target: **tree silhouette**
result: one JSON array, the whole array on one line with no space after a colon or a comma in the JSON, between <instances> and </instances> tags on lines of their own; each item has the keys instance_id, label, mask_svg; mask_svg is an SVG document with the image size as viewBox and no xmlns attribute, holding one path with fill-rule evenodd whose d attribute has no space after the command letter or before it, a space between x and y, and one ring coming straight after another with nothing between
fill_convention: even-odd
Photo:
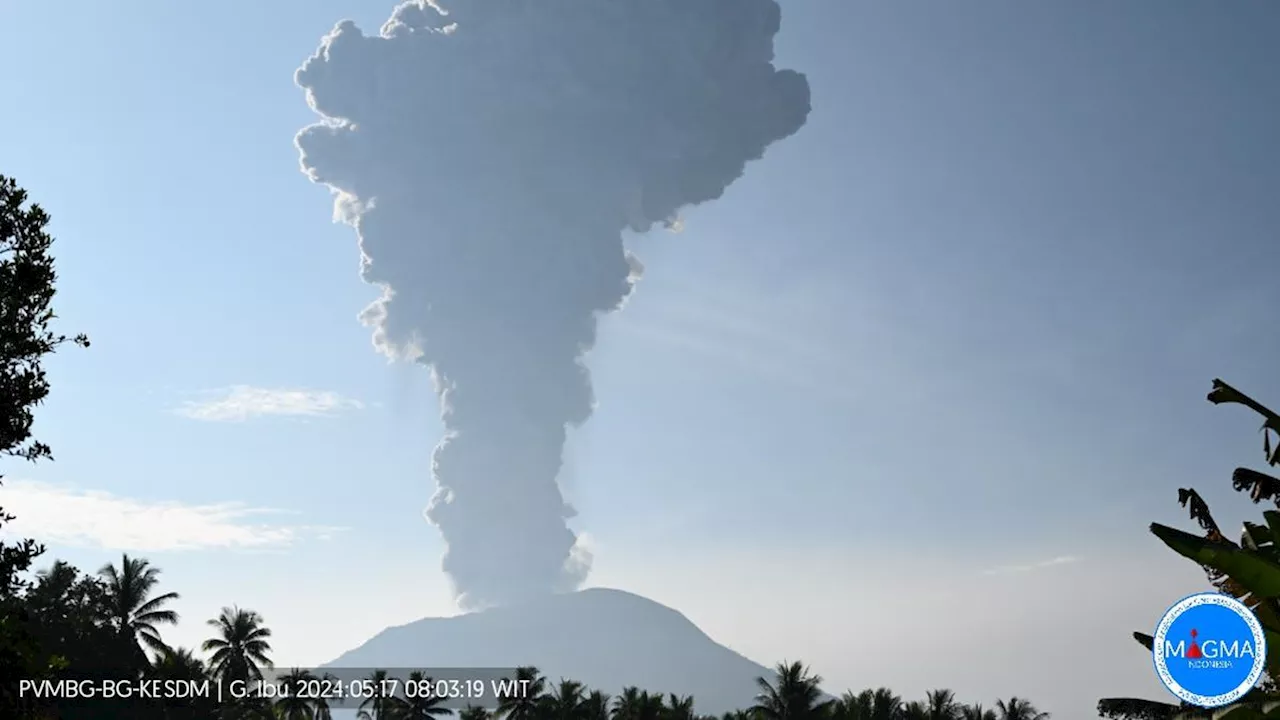
<instances>
[{"instance_id":1,"label":"tree silhouette","mask_svg":"<svg viewBox=\"0 0 1280 720\"><path fill-rule=\"evenodd\" d=\"M545 693L546 679L533 667L519 667L516 672L515 691L499 698L498 708L494 714L507 720L538 720L539 704Z\"/></svg>"},{"instance_id":2,"label":"tree silhouette","mask_svg":"<svg viewBox=\"0 0 1280 720\"><path fill-rule=\"evenodd\" d=\"M1000 699L996 704L996 712L998 720L1049 720L1051 714L1039 711L1032 703L1024 699L1013 696L1006 702Z\"/></svg>"},{"instance_id":3,"label":"tree silhouette","mask_svg":"<svg viewBox=\"0 0 1280 720\"><path fill-rule=\"evenodd\" d=\"M315 708L309 697L305 693L306 683L318 680L314 674L306 670L298 668L293 668L279 679L280 686L285 690L284 696L275 701L274 714L281 720L314 720L315 714Z\"/></svg>"},{"instance_id":4,"label":"tree silhouette","mask_svg":"<svg viewBox=\"0 0 1280 720\"><path fill-rule=\"evenodd\" d=\"M161 639L157 624L176 624L179 618L177 612L162 608L167 603L180 598L175 591L151 597L152 591L159 581L159 569L151 566L147 560L123 554L120 568L110 564L105 565L98 571L106 583L111 621L119 632L132 638L143 646L159 654L165 653L169 649Z\"/></svg>"},{"instance_id":5,"label":"tree silhouette","mask_svg":"<svg viewBox=\"0 0 1280 720\"><path fill-rule=\"evenodd\" d=\"M431 692L411 692L406 688L405 697L394 700L390 716L398 720L428 720L453 714L452 710L443 706L445 700ZM416 688L429 688L434 684L434 680L421 671L414 671L408 674L407 680L409 685Z\"/></svg>"},{"instance_id":6,"label":"tree silhouette","mask_svg":"<svg viewBox=\"0 0 1280 720\"><path fill-rule=\"evenodd\" d=\"M0 455L35 461L52 458L52 448L31 436L35 410L46 398L51 390L41 361L69 339L49 329L55 317L52 307L57 277L50 252L54 239L45 231L50 218L38 204L28 204L28 195L13 179L0 174ZM49 671L36 660L40 653L27 622L28 616L17 595L29 586L22 576L45 550L36 541L26 538L10 543L0 542L0 678L41 677ZM31 712L32 704L17 697L7 683L0 684L0 716ZM0 531L16 518L0 507ZM87 348L88 339L80 334L71 341Z\"/></svg>"},{"instance_id":7,"label":"tree silhouette","mask_svg":"<svg viewBox=\"0 0 1280 720\"><path fill-rule=\"evenodd\" d=\"M809 720L821 718L827 710L830 701L822 699L822 693L820 689L821 677L813 674L800 662L778 663L775 670L777 677L775 683L771 683L764 677L755 678L761 692L757 696L753 711L765 720Z\"/></svg>"},{"instance_id":8,"label":"tree silhouette","mask_svg":"<svg viewBox=\"0 0 1280 720\"><path fill-rule=\"evenodd\" d=\"M212 675L223 682L257 680L262 679L262 669L273 667L268 655L272 648L267 640L271 635L270 629L265 626L260 615L253 611L232 606L223 608L218 618L207 621L208 625L218 628L218 636L206 640L201 647L204 651L211 652L210 667Z\"/></svg>"},{"instance_id":9,"label":"tree silhouette","mask_svg":"<svg viewBox=\"0 0 1280 720\"><path fill-rule=\"evenodd\" d=\"M358 720L390 720L395 703L393 696L384 690L389 674L384 670L379 669L372 672L366 680L370 689L365 698L361 703L357 715Z\"/></svg>"},{"instance_id":10,"label":"tree silhouette","mask_svg":"<svg viewBox=\"0 0 1280 720\"><path fill-rule=\"evenodd\" d=\"M926 693L926 705L928 720L956 720L960 708L956 701L954 692L948 689L936 689Z\"/></svg>"}]
</instances>

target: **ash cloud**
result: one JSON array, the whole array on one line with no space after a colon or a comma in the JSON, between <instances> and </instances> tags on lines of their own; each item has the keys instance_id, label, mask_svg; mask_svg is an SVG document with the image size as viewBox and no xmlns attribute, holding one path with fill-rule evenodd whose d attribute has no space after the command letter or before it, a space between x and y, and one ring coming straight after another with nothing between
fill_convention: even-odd
<instances>
[{"instance_id":1,"label":"ash cloud","mask_svg":"<svg viewBox=\"0 0 1280 720\"><path fill-rule=\"evenodd\" d=\"M574 514L556 485L567 428L587 421L595 403L583 354L595 344L597 315L618 309L632 291L643 267L623 246L622 231L678 226L679 209L718 198L769 145L799 130L811 109L805 76L773 66L773 41L781 19L776 0L456 0L448 10L426 0L402 3L376 36L365 36L350 20L338 24L294 78L322 120L296 136L304 172L336 193L336 213L358 231L363 278L385 292L361 317L374 327L374 345L392 356L413 358L433 369L447 432L434 453L435 492L426 513L448 542L443 562L465 608L478 608L579 586L591 560L565 522Z\"/></svg>"}]
</instances>

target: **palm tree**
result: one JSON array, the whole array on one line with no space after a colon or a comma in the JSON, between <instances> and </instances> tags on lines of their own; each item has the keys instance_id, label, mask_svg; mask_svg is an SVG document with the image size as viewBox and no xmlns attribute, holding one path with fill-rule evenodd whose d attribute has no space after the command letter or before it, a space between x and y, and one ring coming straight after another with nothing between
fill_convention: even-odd
<instances>
[{"instance_id":1,"label":"palm tree","mask_svg":"<svg viewBox=\"0 0 1280 720\"><path fill-rule=\"evenodd\" d=\"M634 686L630 686L623 689L623 693L616 698L610 714L613 720L638 720L641 713L641 694L638 688Z\"/></svg>"},{"instance_id":2,"label":"palm tree","mask_svg":"<svg viewBox=\"0 0 1280 720\"><path fill-rule=\"evenodd\" d=\"M315 714L315 707L305 693L305 683L317 681L316 676L309 671L297 668L293 668L289 673L279 678L279 683L285 691L284 695L275 701L274 708L276 716L281 720L314 720Z\"/></svg>"},{"instance_id":3,"label":"palm tree","mask_svg":"<svg viewBox=\"0 0 1280 720\"><path fill-rule=\"evenodd\" d=\"M166 650L157 659L152 668L151 675L156 678L165 679L198 681L207 678L207 672L203 662L189 649L179 647Z\"/></svg>"},{"instance_id":4,"label":"palm tree","mask_svg":"<svg viewBox=\"0 0 1280 720\"><path fill-rule=\"evenodd\" d=\"M147 678L151 680L167 681L198 682L206 681L208 677L204 664L191 650L184 648L175 648L162 653L147 672ZM212 697L197 695L192 697L182 698L168 698L163 701L163 717L167 720L202 720L210 717L215 713L216 705Z\"/></svg>"},{"instance_id":5,"label":"palm tree","mask_svg":"<svg viewBox=\"0 0 1280 720\"><path fill-rule=\"evenodd\" d=\"M312 700L314 710L313 715L314 720L332 720L331 708L326 698L322 697L315 697ZM325 673L321 679L328 682L329 686L333 686L339 683L339 679L329 673Z\"/></svg>"},{"instance_id":6,"label":"palm tree","mask_svg":"<svg viewBox=\"0 0 1280 720\"><path fill-rule=\"evenodd\" d=\"M386 720L391 717L395 701L389 693L384 692L388 678L387 670L376 670L365 680L373 685L366 698L361 702L357 716L357 720Z\"/></svg>"},{"instance_id":7,"label":"palm tree","mask_svg":"<svg viewBox=\"0 0 1280 720\"><path fill-rule=\"evenodd\" d=\"M610 720L610 696L600 691L592 691L583 702L583 716L585 720Z\"/></svg>"},{"instance_id":8,"label":"palm tree","mask_svg":"<svg viewBox=\"0 0 1280 720\"><path fill-rule=\"evenodd\" d=\"M459 714L459 720L491 720L491 715L490 711L483 707L471 705L467 705Z\"/></svg>"},{"instance_id":9,"label":"palm tree","mask_svg":"<svg viewBox=\"0 0 1280 720\"><path fill-rule=\"evenodd\" d=\"M870 693L870 701L871 712L868 720L895 720L901 711L903 703L902 698L886 687L881 687L871 691L864 691Z\"/></svg>"},{"instance_id":10,"label":"palm tree","mask_svg":"<svg viewBox=\"0 0 1280 720\"><path fill-rule=\"evenodd\" d=\"M582 683L572 680L562 679L558 685L555 693L551 695L546 704L549 716L558 720L581 720L584 713L584 687Z\"/></svg>"},{"instance_id":11,"label":"palm tree","mask_svg":"<svg viewBox=\"0 0 1280 720\"><path fill-rule=\"evenodd\" d=\"M662 720L666 710L663 694L657 693L651 693L647 691L642 691L639 698L638 713L639 720Z\"/></svg>"},{"instance_id":12,"label":"palm tree","mask_svg":"<svg viewBox=\"0 0 1280 720\"><path fill-rule=\"evenodd\" d=\"M1002 699L996 702L997 720L1049 720L1050 714L1046 712L1040 712L1031 702L1014 696L1006 704Z\"/></svg>"},{"instance_id":13,"label":"palm tree","mask_svg":"<svg viewBox=\"0 0 1280 720\"><path fill-rule=\"evenodd\" d=\"M696 720L696 715L694 712L694 698L690 696L681 697L673 693L668 696L668 703L664 714L667 720Z\"/></svg>"},{"instance_id":14,"label":"palm tree","mask_svg":"<svg viewBox=\"0 0 1280 720\"><path fill-rule=\"evenodd\" d=\"M961 707L960 720L998 720L997 716L994 710L984 709L981 704L974 704L972 705L965 705Z\"/></svg>"},{"instance_id":15,"label":"palm tree","mask_svg":"<svg viewBox=\"0 0 1280 720\"><path fill-rule=\"evenodd\" d=\"M213 653L210 658L210 670L212 675L223 682L257 680L262 678L262 668L272 668L272 663L267 654L272 650L267 640L271 635L271 630L264 625L262 617L253 611L232 606L223 608L219 617L209 620L207 624L218 629L218 636L207 640L202 645L202 650Z\"/></svg>"},{"instance_id":16,"label":"palm tree","mask_svg":"<svg viewBox=\"0 0 1280 720\"><path fill-rule=\"evenodd\" d=\"M397 720L430 720L437 717L451 715L453 711L443 705L445 699L430 692L414 692L406 689L405 697L392 699L392 708L386 717L393 717ZM413 671L408 676L407 686L426 688L432 687L434 683L433 679L426 676L422 671Z\"/></svg>"},{"instance_id":17,"label":"palm tree","mask_svg":"<svg viewBox=\"0 0 1280 720\"><path fill-rule=\"evenodd\" d=\"M508 720L538 720L539 705L545 694L546 681L535 667L519 667L516 672L516 691L512 694L499 698L499 704L493 715Z\"/></svg>"},{"instance_id":18,"label":"palm tree","mask_svg":"<svg viewBox=\"0 0 1280 720\"><path fill-rule=\"evenodd\" d=\"M761 691L756 697L756 703L751 710L765 720L816 720L824 715L830 704L830 700L822 700L822 693L820 689L821 677L813 674L800 662L778 664L775 670L777 675L776 686L763 677L757 677L756 681Z\"/></svg>"},{"instance_id":19,"label":"palm tree","mask_svg":"<svg viewBox=\"0 0 1280 720\"><path fill-rule=\"evenodd\" d=\"M959 710L959 706L955 699L955 693L948 689L938 689L926 692L926 707L928 714L928 720L956 720Z\"/></svg>"},{"instance_id":20,"label":"palm tree","mask_svg":"<svg viewBox=\"0 0 1280 720\"><path fill-rule=\"evenodd\" d=\"M97 571L106 583L107 601L111 621L119 633L129 636L135 641L161 655L168 649L156 628L158 624L177 624L178 613L162 608L167 603L180 598L175 591L152 597L152 591L158 583L159 568L152 567L146 559L130 557L123 553L120 569L108 563Z\"/></svg>"},{"instance_id":21,"label":"palm tree","mask_svg":"<svg viewBox=\"0 0 1280 720\"><path fill-rule=\"evenodd\" d=\"M857 695L851 691L847 691L830 705L830 714L831 720L864 720L868 717L870 710L869 704L870 698L870 692L865 690Z\"/></svg>"},{"instance_id":22,"label":"palm tree","mask_svg":"<svg viewBox=\"0 0 1280 720\"><path fill-rule=\"evenodd\" d=\"M929 716L929 712L928 708L924 703L917 701L912 701L902 705L899 716L900 720L928 720Z\"/></svg>"}]
</instances>

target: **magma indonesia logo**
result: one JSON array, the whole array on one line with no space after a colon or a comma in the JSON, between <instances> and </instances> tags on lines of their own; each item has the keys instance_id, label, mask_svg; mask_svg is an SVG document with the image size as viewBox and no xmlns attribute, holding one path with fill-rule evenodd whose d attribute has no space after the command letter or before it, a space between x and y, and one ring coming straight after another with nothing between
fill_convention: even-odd
<instances>
[{"instance_id":1,"label":"magma indonesia logo","mask_svg":"<svg viewBox=\"0 0 1280 720\"><path fill-rule=\"evenodd\" d=\"M1153 652L1156 671L1166 688L1184 702L1206 708L1218 707L1237 701L1257 685L1265 666L1266 644L1262 626L1250 609L1235 598L1219 593L1201 593L1184 598L1170 608L1161 619L1154 635Z\"/></svg>"}]
</instances>

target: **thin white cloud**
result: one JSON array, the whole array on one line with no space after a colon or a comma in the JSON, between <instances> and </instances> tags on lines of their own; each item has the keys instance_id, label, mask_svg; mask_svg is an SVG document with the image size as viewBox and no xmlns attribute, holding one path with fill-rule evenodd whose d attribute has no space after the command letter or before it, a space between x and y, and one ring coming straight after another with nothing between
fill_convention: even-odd
<instances>
[{"instance_id":1,"label":"thin white cloud","mask_svg":"<svg viewBox=\"0 0 1280 720\"><path fill-rule=\"evenodd\" d=\"M179 414L192 419L215 422L242 422L257 416L298 416L309 417L328 416L346 410L356 410L364 407L362 403L333 392L302 389L276 389L237 385L218 392L218 396L204 401L188 401L176 410Z\"/></svg>"},{"instance_id":2,"label":"thin white cloud","mask_svg":"<svg viewBox=\"0 0 1280 720\"><path fill-rule=\"evenodd\" d=\"M1080 558L1075 556L1059 556L1050 559L1029 564L1004 566L990 569L983 573L988 575L999 574L1021 573L1027 572L1059 566L1079 562Z\"/></svg>"},{"instance_id":3,"label":"thin white cloud","mask_svg":"<svg viewBox=\"0 0 1280 720\"><path fill-rule=\"evenodd\" d=\"M251 516L280 513L284 511L250 507L241 503L197 505L171 501L143 500L117 496L109 493L33 481L6 479L0 491L5 509L18 517L0 534L34 538L46 543L124 551L182 551L208 549L268 550L285 548L305 539L326 539L342 528L256 523L248 522Z\"/></svg>"}]
</instances>

